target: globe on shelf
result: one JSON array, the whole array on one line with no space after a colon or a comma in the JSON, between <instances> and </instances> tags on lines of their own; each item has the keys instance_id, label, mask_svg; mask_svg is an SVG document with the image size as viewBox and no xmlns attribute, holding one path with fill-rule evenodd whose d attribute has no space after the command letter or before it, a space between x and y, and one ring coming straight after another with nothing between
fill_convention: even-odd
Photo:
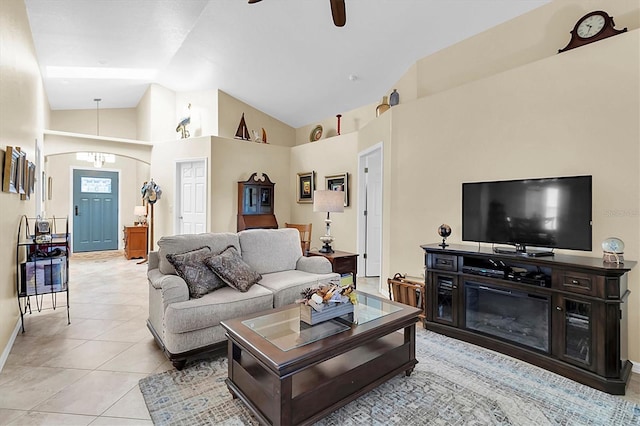
<instances>
[{"instance_id":1,"label":"globe on shelf","mask_svg":"<svg viewBox=\"0 0 640 426\"><path fill-rule=\"evenodd\" d=\"M443 224L439 226L438 231L438 235L443 238L442 239L442 244L438 244L443 248L447 247L449 245L447 244L446 243L446 238L450 236L452 231L450 226L446 224Z\"/></svg>"}]
</instances>

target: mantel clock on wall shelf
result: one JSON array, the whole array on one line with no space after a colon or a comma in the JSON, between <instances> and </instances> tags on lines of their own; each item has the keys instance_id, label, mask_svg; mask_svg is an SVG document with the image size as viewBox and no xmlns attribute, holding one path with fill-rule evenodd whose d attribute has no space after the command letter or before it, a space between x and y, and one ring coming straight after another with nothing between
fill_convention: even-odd
<instances>
[{"instance_id":1,"label":"mantel clock on wall shelf","mask_svg":"<svg viewBox=\"0 0 640 426\"><path fill-rule=\"evenodd\" d=\"M627 28L620 30L615 29L615 24L612 17L603 11L594 11L585 15L579 19L570 33L571 39L565 48L557 50L559 53L616 35L627 31Z\"/></svg>"}]
</instances>

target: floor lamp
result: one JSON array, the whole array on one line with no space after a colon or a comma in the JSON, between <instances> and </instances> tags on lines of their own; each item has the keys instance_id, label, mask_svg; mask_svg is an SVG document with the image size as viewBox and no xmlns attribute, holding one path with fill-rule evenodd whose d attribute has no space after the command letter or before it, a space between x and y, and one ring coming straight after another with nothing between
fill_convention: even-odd
<instances>
[{"instance_id":1,"label":"floor lamp","mask_svg":"<svg viewBox=\"0 0 640 426\"><path fill-rule=\"evenodd\" d=\"M147 263L148 259L149 252L154 250L154 203L149 203L149 219L147 223L149 233L147 241L147 251L146 258L141 261L137 263L139 264Z\"/></svg>"},{"instance_id":2,"label":"floor lamp","mask_svg":"<svg viewBox=\"0 0 640 426\"><path fill-rule=\"evenodd\" d=\"M162 191L158 185L151 178L151 182L145 182L142 187L141 191L143 196L143 200L147 202L149 206L149 216L150 222L149 226L150 238L150 251L154 251L154 229L155 225L154 210L154 206L155 202L161 198Z\"/></svg>"},{"instance_id":3,"label":"floor lamp","mask_svg":"<svg viewBox=\"0 0 640 426\"><path fill-rule=\"evenodd\" d=\"M149 229L150 235L150 251L154 251L154 227L155 223L154 216L154 204L156 203L151 203L149 204L150 208L150 225Z\"/></svg>"}]
</instances>

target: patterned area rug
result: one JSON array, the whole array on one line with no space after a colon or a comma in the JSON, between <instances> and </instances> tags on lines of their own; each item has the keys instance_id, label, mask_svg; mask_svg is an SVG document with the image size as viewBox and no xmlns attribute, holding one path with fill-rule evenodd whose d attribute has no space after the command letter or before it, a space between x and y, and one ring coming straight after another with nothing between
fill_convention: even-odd
<instances>
[{"instance_id":1,"label":"patterned area rug","mask_svg":"<svg viewBox=\"0 0 640 426\"><path fill-rule=\"evenodd\" d=\"M640 425L640 406L582 385L555 374L512 358L463 342L418 328L416 335L416 353L419 363L410 377L399 375L320 421L317 425L493 425ZM256 419L252 417L241 401L232 398L224 382L227 375L227 359L219 358L189 363L183 371L172 370L142 379L140 386L152 419L156 425L258 425Z\"/></svg>"}]
</instances>

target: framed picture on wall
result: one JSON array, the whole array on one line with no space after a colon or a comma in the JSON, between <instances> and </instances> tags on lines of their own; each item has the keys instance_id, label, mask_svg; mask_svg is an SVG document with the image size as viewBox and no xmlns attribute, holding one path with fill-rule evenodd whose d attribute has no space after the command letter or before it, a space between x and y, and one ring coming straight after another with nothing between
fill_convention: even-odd
<instances>
[{"instance_id":1,"label":"framed picture on wall","mask_svg":"<svg viewBox=\"0 0 640 426\"><path fill-rule=\"evenodd\" d=\"M25 200L29 200L34 193L35 195L35 178L36 168L35 163L28 161L27 160L27 164L25 168L25 194L21 195L21 199Z\"/></svg>"},{"instance_id":2,"label":"framed picture on wall","mask_svg":"<svg viewBox=\"0 0 640 426\"><path fill-rule=\"evenodd\" d=\"M17 172L20 154L15 148L11 146L6 146L3 176L3 191L11 193L17 193Z\"/></svg>"},{"instance_id":3,"label":"framed picture on wall","mask_svg":"<svg viewBox=\"0 0 640 426\"><path fill-rule=\"evenodd\" d=\"M35 184L37 179L36 170L36 164L30 161L29 166L29 182L30 194L35 194L35 190L36 190Z\"/></svg>"},{"instance_id":4,"label":"framed picture on wall","mask_svg":"<svg viewBox=\"0 0 640 426\"><path fill-rule=\"evenodd\" d=\"M325 179L325 186L327 190L340 191L344 191L344 205L345 207L349 206L349 196L348 173L345 172L341 174L326 176Z\"/></svg>"},{"instance_id":5,"label":"framed picture on wall","mask_svg":"<svg viewBox=\"0 0 640 426\"><path fill-rule=\"evenodd\" d=\"M26 153L20 151L19 154L18 167L16 173L16 182L17 192L20 194L26 194L25 186L26 188L25 176L26 172L25 171L27 167ZM16 149L20 150L18 147Z\"/></svg>"},{"instance_id":6,"label":"framed picture on wall","mask_svg":"<svg viewBox=\"0 0 640 426\"><path fill-rule=\"evenodd\" d=\"M21 200L29 200L30 198L30 189L29 182L30 176L29 161L25 159L25 162L23 172L23 179L24 193L20 195Z\"/></svg>"},{"instance_id":7,"label":"framed picture on wall","mask_svg":"<svg viewBox=\"0 0 640 426\"><path fill-rule=\"evenodd\" d=\"M313 170L312 172L298 173L297 176L297 203L313 203L313 193L315 189L315 173Z\"/></svg>"}]
</instances>

